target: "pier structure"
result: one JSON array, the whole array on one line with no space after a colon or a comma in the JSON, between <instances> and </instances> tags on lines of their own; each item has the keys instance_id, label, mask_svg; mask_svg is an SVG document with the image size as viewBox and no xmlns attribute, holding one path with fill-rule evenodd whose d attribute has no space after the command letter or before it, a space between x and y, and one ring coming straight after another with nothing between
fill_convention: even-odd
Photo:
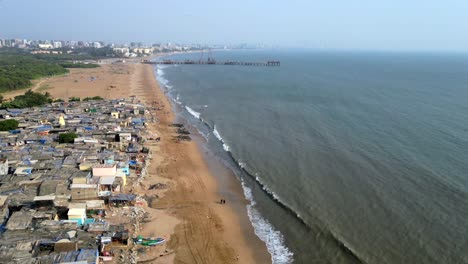
<instances>
[{"instance_id":1,"label":"pier structure","mask_svg":"<svg viewBox=\"0 0 468 264\"><path fill-rule=\"evenodd\" d=\"M280 61L275 61L259 62L255 62L233 61L216 61L212 59L207 59L209 60L186 60L182 61L176 60L167 60L157 61L143 60L142 63L147 64L155 64L172 65L176 64L181 65L228 65L251 66L280 66Z\"/></svg>"}]
</instances>

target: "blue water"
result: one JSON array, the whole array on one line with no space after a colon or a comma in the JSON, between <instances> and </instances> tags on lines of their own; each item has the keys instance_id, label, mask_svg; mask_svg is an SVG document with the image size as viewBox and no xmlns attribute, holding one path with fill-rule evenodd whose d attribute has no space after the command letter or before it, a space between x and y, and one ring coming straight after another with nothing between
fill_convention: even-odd
<instances>
[{"instance_id":1,"label":"blue water","mask_svg":"<svg viewBox=\"0 0 468 264\"><path fill-rule=\"evenodd\" d=\"M270 59L281 60L281 67L214 66L208 65L160 66L158 70L160 80L176 103L192 113L184 111L186 117L197 126L212 147L241 180L247 197L251 200L248 210L257 234L266 243L275 263L468 263L468 137L468 56L463 54L440 54L290 51L257 51L219 51L212 53L217 60L265 61ZM173 55L177 59L198 59L200 54Z\"/></svg>"}]
</instances>

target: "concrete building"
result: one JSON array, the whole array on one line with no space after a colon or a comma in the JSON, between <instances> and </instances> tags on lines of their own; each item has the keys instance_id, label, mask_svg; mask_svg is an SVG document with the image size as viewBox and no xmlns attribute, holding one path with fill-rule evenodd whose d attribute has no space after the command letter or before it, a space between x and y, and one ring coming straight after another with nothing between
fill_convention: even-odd
<instances>
[{"instance_id":1,"label":"concrete building","mask_svg":"<svg viewBox=\"0 0 468 264\"><path fill-rule=\"evenodd\" d=\"M50 44L38 44L38 47L41 49L51 49L54 47Z\"/></svg>"},{"instance_id":2,"label":"concrete building","mask_svg":"<svg viewBox=\"0 0 468 264\"><path fill-rule=\"evenodd\" d=\"M53 47L53 48L58 49L58 48L62 48L62 43L59 41L55 41L52 43Z\"/></svg>"},{"instance_id":3,"label":"concrete building","mask_svg":"<svg viewBox=\"0 0 468 264\"><path fill-rule=\"evenodd\" d=\"M92 47L97 48L101 48L102 46L100 42L93 42L92 45Z\"/></svg>"},{"instance_id":4,"label":"concrete building","mask_svg":"<svg viewBox=\"0 0 468 264\"><path fill-rule=\"evenodd\" d=\"M9 170L8 159L6 158L0 158L0 175L7 175Z\"/></svg>"},{"instance_id":5,"label":"concrete building","mask_svg":"<svg viewBox=\"0 0 468 264\"><path fill-rule=\"evenodd\" d=\"M116 164L100 164L93 166L92 171L93 176L102 177L115 177L116 175L117 170L116 169Z\"/></svg>"},{"instance_id":6,"label":"concrete building","mask_svg":"<svg viewBox=\"0 0 468 264\"><path fill-rule=\"evenodd\" d=\"M114 53L118 56L124 57L128 57L129 55L129 48L125 47L117 47L112 49Z\"/></svg>"},{"instance_id":7,"label":"concrete building","mask_svg":"<svg viewBox=\"0 0 468 264\"><path fill-rule=\"evenodd\" d=\"M84 224L84 223L86 219L86 203L84 207L85 208L70 208L67 214L69 220L75 221L80 225Z\"/></svg>"}]
</instances>

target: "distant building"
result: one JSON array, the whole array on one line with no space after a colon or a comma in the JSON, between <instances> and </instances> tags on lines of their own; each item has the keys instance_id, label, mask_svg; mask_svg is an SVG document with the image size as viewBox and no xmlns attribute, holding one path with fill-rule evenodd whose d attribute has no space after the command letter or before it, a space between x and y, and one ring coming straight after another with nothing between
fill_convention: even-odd
<instances>
[{"instance_id":1,"label":"distant building","mask_svg":"<svg viewBox=\"0 0 468 264\"><path fill-rule=\"evenodd\" d=\"M100 42L93 42L92 45L92 47L97 48L101 48L102 46Z\"/></svg>"},{"instance_id":2,"label":"distant building","mask_svg":"<svg viewBox=\"0 0 468 264\"><path fill-rule=\"evenodd\" d=\"M54 47L50 44L38 44L38 47L41 49L51 49Z\"/></svg>"},{"instance_id":3,"label":"distant building","mask_svg":"<svg viewBox=\"0 0 468 264\"><path fill-rule=\"evenodd\" d=\"M58 41L54 41L53 44L52 42L53 48L58 49L58 48L62 48L62 42Z\"/></svg>"},{"instance_id":4,"label":"distant building","mask_svg":"<svg viewBox=\"0 0 468 264\"><path fill-rule=\"evenodd\" d=\"M4 42L4 46L7 47L12 47L12 40L10 39L5 39Z\"/></svg>"},{"instance_id":5,"label":"distant building","mask_svg":"<svg viewBox=\"0 0 468 264\"><path fill-rule=\"evenodd\" d=\"M68 41L67 46L68 44L68 46L73 48L73 47L77 46L77 41Z\"/></svg>"},{"instance_id":6,"label":"distant building","mask_svg":"<svg viewBox=\"0 0 468 264\"><path fill-rule=\"evenodd\" d=\"M114 48L112 49L114 53L118 56L124 57L128 57L129 55L129 48L125 47L121 47L117 48Z\"/></svg>"},{"instance_id":7,"label":"distant building","mask_svg":"<svg viewBox=\"0 0 468 264\"><path fill-rule=\"evenodd\" d=\"M134 48L130 51L133 53L141 55L149 55L153 53L153 49L151 48Z\"/></svg>"}]
</instances>

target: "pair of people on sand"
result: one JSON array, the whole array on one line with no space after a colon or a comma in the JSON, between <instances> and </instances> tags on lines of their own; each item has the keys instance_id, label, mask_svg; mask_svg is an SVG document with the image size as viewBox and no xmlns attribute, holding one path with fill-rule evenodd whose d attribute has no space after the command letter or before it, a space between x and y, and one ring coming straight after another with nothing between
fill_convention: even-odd
<instances>
[{"instance_id":1,"label":"pair of people on sand","mask_svg":"<svg viewBox=\"0 0 468 264\"><path fill-rule=\"evenodd\" d=\"M222 198L220 200L220 204L225 204L226 202L226 200Z\"/></svg>"}]
</instances>

